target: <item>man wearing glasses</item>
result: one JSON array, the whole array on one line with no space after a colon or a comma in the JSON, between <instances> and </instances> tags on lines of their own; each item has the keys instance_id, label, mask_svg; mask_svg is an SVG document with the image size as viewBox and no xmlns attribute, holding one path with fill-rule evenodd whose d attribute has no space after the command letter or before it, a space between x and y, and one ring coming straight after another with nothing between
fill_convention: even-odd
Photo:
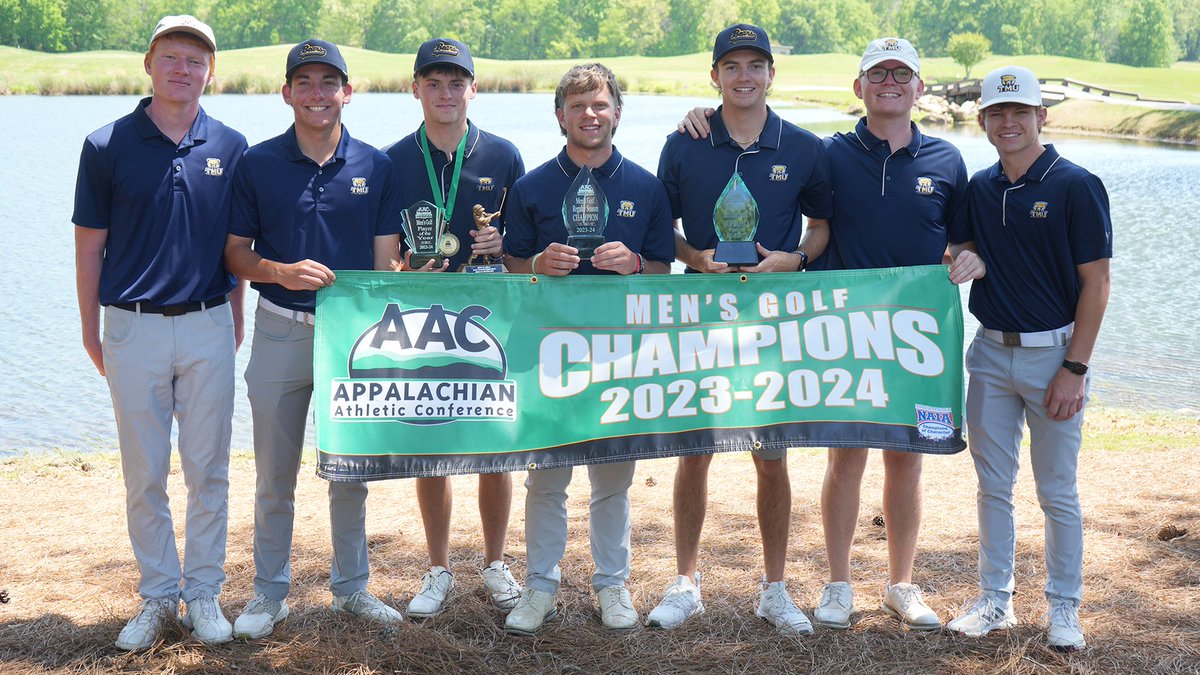
<instances>
[{"instance_id":1,"label":"man wearing glasses","mask_svg":"<svg viewBox=\"0 0 1200 675\"><path fill-rule=\"evenodd\" d=\"M949 241L969 241L966 219L966 169L959 150L946 141L924 135L911 120L913 105L924 89L917 52L907 40L885 36L868 44L852 89L864 103L866 114L852 132L836 134L826 140L834 192L834 208L829 246L811 269L857 269L940 264ZM881 609L914 630L940 629L940 620L924 601L912 578L922 507L921 485L922 455L916 452L881 450L884 467L883 506L888 549L889 575ZM827 469L821 494L822 516L830 576L814 614L817 625L837 629L849 628L854 607L850 578L850 556L859 510L861 482L868 457L868 448L829 448ZM950 246L954 259L949 278L955 284L984 276L984 266L969 243Z\"/></svg>"}]
</instances>

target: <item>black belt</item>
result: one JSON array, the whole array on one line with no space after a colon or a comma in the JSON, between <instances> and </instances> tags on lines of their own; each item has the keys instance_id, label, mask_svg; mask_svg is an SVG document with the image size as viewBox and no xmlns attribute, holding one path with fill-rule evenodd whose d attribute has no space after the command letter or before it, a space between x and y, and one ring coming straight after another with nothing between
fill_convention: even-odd
<instances>
[{"instance_id":1,"label":"black belt","mask_svg":"<svg viewBox=\"0 0 1200 675\"><path fill-rule=\"evenodd\" d=\"M208 300L200 302L193 302L160 306L143 302L137 303L115 303L109 306L123 310L167 316L180 316L191 312L200 311L225 304L230 298L226 295L220 295Z\"/></svg>"}]
</instances>

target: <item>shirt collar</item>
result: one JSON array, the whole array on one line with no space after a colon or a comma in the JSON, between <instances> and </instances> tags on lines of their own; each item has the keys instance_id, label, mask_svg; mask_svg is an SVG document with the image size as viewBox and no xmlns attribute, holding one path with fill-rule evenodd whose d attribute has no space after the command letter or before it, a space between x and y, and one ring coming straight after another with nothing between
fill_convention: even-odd
<instances>
[{"instance_id":1,"label":"shirt collar","mask_svg":"<svg viewBox=\"0 0 1200 675\"><path fill-rule=\"evenodd\" d=\"M468 127L466 134L467 140L465 146L464 155L466 159L469 159L478 146L481 136L481 130L468 119L467 121ZM420 152L420 128L412 136L413 143L417 147L417 151ZM431 157L433 149L442 152L430 143L431 149ZM445 157L445 152L441 154Z\"/></svg>"},{"instance_id":2,"label":"shirt collar","mask_svg":"<svg viewBox=\"0 0 1200 675\"><path fill-rule=\"evenodd\" d=\"M283 144L287 159L291 161L313 162L304 154L299 147L294 124L283 135ZM351 137L343 123L341 130L341 136L330 162L345 161L347 147Z\"/></svg>"},{"instance_id":3,"label":"shirt collar","mask_svg":"<svg viewBox=\"0 0 1200 675\"><path fill-rule=\"evenodd\" d=\"M133 119L134 125L143 139L147 139L159 137L171 142L155 124L146 111L152 101L152 97L144 97L135 108ZM198 107L198 112L188 132L180 143L178 147L188 147L195 144L205 142L207 138L208 117L202 107Z\"/></svg>"},{"instance_id":4,"label":"shirt collar","mask_svg":"<svg viewBox=\"0 0 1200 675\"><path fill-rule=\"evenodd\" d=\"M877 138L868 128L867 119L864 115L858 122L853 133L865 149L872 150L881 144L890 147L885 139ZM912 158L917 156L923 141L923 136L919 128L915 123L910 121L910 128L912 132L910 143L904 146Z\"/></svg>"},{"instance_id":5,"label":"shirt collar","mask_svg":"<svg viewBox=\"0 0 1200 675\"><path fill-rule=\"evenodd\" d=\"M780 147L783 120L767 105L767 119L756 143L760 148L776 149ZM722 114L723 107L722 105L710 119L710 139L713 146L728 144L733 144L739 152L745 150L735 143L724 124Z\"/></svg>"},{"instance_id":6,"label":"shirt collar","mask_svg":"<svg viewBox=\"0 0 1200 675\"><path fill-rule=\"evenodd\" d=\"M593 169L593 173L599 173L610 180L620 168L623 162L622 156L614 144L612 148L612 153L609 159L599 167ZM580 167L574 164L569 157L565 145L558 155L556 160L561 170L569 177L573 177L580 171Z\"/></svg>"},{"instance_id":7,"label":"shirt collar","mask_svg":"<svg viewBox=\"0 0 1200 675\"><path fill-rule=\"evenodd\" d=\"M1019 185L1028 182L1043 182L1052 168L1059 160L1060 156L1053 144L1047 144L1041 154L1017 182ZM998 182L1007 182L1007 177L1004 173L1002 163L998 161L989 171L989 178Z\"/></svg>"}]
</instances>

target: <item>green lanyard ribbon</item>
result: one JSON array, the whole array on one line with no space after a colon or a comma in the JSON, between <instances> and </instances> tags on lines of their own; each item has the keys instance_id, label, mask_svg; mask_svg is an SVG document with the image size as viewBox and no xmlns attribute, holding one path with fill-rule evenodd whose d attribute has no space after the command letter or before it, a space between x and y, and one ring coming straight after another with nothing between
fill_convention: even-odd
<instances>
[{"instance_id":1,"label":"green lanyard ribbon","mask_svg":"<svg viewBox=\"0 0 1200 675\"><path fill-rule=\"evenodd\" d=\"M443 195L439 185L430 152L424 122L419 128L419 140L435 205L444 214L445 222L450 223L457 193L469 128L465 131L454 155L454 166L451 185L447 202L443 202Z\"/></svg>"}]
</instances>

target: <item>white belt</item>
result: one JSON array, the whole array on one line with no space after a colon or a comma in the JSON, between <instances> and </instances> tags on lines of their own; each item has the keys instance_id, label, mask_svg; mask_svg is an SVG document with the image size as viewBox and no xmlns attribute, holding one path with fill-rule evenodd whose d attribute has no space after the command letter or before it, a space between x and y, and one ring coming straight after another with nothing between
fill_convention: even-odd
<instances>
[{"instance_id":1,"label":"white belt","mask_svg":"<svg viewBox=\"0 0 1200 675\"><path fill-rule=\"evenodd\" d=\"M315 326L315 314L289 309L272 302L265 298L260 296L259 301L259 307L266 311L274 314L308 326Z\"/></svg>"},{"instance_id":2,"label":"white belt","mask_svg":"<svg viewBox=\"0 0 1200 675\"><path fill-rule=\"evenodd\" d=\"M1060 328L1046 331L1027 333L1000 331L981 327L980 334L989 339L1007 346L1018 347L1046 347L1067 346L1073 333L1073 323Z\"/></svg>"}]
</instances>

